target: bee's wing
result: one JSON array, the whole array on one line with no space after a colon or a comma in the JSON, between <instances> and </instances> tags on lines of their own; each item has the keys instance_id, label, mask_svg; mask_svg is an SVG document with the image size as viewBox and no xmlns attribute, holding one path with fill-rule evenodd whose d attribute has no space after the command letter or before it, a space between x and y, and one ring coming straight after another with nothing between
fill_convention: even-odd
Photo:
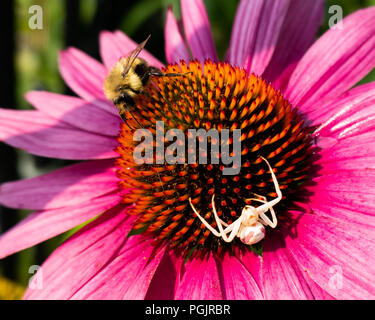
<instances>
[{"instance_id":1,"label":"bee's wing","mask_svg":"<svg viewBox=\"0 0 375 320\"><path fill-rule=\"evenodd\" d=\"M147 42L151 36L150 34L149 36L132 51L128 57L127 65L125 67L123 73L125 75L127 74L135 60L143 49Z\"/></svg>"}]
</instances>

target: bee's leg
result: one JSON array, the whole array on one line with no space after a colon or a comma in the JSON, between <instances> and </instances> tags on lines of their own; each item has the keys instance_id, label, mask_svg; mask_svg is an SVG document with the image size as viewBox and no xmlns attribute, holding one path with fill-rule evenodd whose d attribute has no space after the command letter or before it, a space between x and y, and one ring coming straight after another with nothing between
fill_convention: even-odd
<instances>
[{"instance_id":1,"label":"bee's leg","mask_svg":"<svg viewBox=\"0 0 375 320\"><path fill-rule=\"evenodd\" d=\"M130 130L135 130L128 124L128 120L125 113L125 110L128 110L124 107L120 109L119 110L119 114L124 123L127 125Z\"/></svg>"},{"instance_id":2,"label":"bee's leg","mask_svg":"<svg viewBox=\"0 0 375 320\"><path fill-rule=\"evenodd\" d=\"M142 129L142 125L139 122L134 116L127 106L132 106L132 108L135 104L135 103L132 97L126 93L124 91L117 99L113 101L119 111L119 113L122 119L132 131L136 129L131 128L127 122L128 119L127 119L125 115L125 111L129 113L130 113L133 118Z\"/></svg>"},{"instance_id":3,"label":"bee's leg","mask_svg":"<svg viewBox=\"0 0 375 320\"><path fill-rule=\"evenodd\" d=\"M133 131L134 130L136 129L134 128L133 128L129 125L128 120L128 119L125 114L126 113L119 112L119 114L124 123L126 124L129 129Z\"/></svg>"},{"instance_id":4,"label":"bee's leg","mask_svg":"<svg viewBox=\"0 0 375 320\"><path fill-rule=\"evenodd\" d=\"M131 111L128 110L128 111L131 115L135 121L136 121L140 128L144 128L143 127L136 118Z\"/></svg>"}]
</instances>

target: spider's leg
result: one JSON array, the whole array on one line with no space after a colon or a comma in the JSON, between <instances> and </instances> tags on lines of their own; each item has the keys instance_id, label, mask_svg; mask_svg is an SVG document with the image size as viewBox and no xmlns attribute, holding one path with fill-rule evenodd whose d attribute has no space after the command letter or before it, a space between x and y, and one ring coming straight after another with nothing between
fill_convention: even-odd
<instances>
[{"instance_id":1,"label":"spider's leg","mask_svg":"<svg viewBox=\"0 0 375 320\"><path fill-rule=\"evenodd\" d=\"M224 229L222 234L221 234L224 241L229 242L233 241L233 240L235 237L237 235L242 223L242 216L235 221L231 224L225 229ZM230 232L232 233L229 236L229 238L226 234Z\"/></svg>"},{"instance_id":2,"label":"spider's leg","mask_svg":"<svg viewBox=\"0 0 375 320\"><path fill-rule=\"evenodd\" d=\"M266 200L265 202L266 198L266 197L261 196L254 193L256 196L264 198L265 200L261 200L257 198L249 198L248 200L258 201L264 203L268 202ZM262 220L264 219L259 219L259 222L266 226L269 225L264 221ZM258 214L259 216L259 213Z\"/></svg>"},{"instance_id":3,"label":"spider's leg","mask_svg":"<svg viewBox=\"0 0 375 320\"><path fill-rule=\"evenodd\" d=\"M222 225L224 225L226 227L230 226L229 225L219 218L220 221Z\"/></svg>"},{"instance_id":4,"label":"spider's leg","mask_svg":"<svg viewBox=\"0 0 375 320\"><path fill-rule=\"evenodd\" d=\"M282 198L282 194L280 189L279 186L277 179L272 169L272 168L269 163L265 158L261 157L267 164L269 168L274 184L276 192L278 197L275 199L269 202L273 206L279 202Z\"/></svg>"},{"instance_id":5,"label":"spider's leg","mask_svg":"<svg viewBox=\"0 0 375 320\"><path fill-rule=\"evenodd\" d=\"M239 219L239 218L236 220L231 224L226 227L226 228L222 231L226 234L232 231L233 228L235 224Z\"/></svg>"},{"instance_id":6,"label":"spider's leg","mask_svg":"<svg viewBox=\"0 0 375 320\"><path fill-rule=\"evenodd\" d=\"M276 216L275 211L273 208L273 206L279 201L274 201L279 199L276 199L269 202L266 202L260 206L256 208L257 211L259 216L272 228L275 228L277 225L277 220ZM270 210L272 217L273 222L264 214L269 210ZM264 201L257 199L256 198L257 201L262 202Z\"/></svg>"},{"instance_id":7,"label":"spider's leg","mask_svg":"<svg viewBox=\"0 0 375 320\"><path fill-rule=\"evenodd\" d=\"M224 230L222 234L224 234L223 239L227 242L230 242L237 236L243 221L244 215L240 214L242 215L225 229ZM229 238L226 234L230 232L232 233L229 236ZM224 237L225 235L226 239L224 239Z\"/></svg>"},{"instance_id":8,"label":"spider's leg","mask_svg":"<svg viewBox=\"0 0 375 320\"><path fill-rule=\"evenodd\" d=\"M252 200L257 201L263 203L267 203L266 199L264 196L265 199L251 198L246 199L248 200Z\"/></svg>"},{"instance_id":9,"label":"spider's leg","mask_svg":"<svg viewBox=\"0 0 375 320\"><path fill-rule=\"evenodd\" d=\"M260 218L270 226L270 227L275 228L277 225L277 218L274 210L273 207L270 207L269 209L271 213L273 222L264 214L266 213L260 212L259 214Z\"/></svg>"},{"instance_id":10,"label":"spider's leg","mask_svg":"<svg viewBox=\"0 0 375 320\"><path fill-rule=\"evenodd\" d=\"M270 207L266 210L263 210L266 208L262 208L269 202L263 200L252 198L251 200L257 201L265 204L257 208L256 209L261 219L260 222L265 225L269 225L270 227L275 228L277 225L277 218L274 210L273 207ZM272 217L272 222L265 214L266 211L267 211L270 210ZM257 210L260 209L259 211Z\"/></svg>"},{"instance_id":11,"label":"spider's leg","mask_svg":"<svg viewBox=\"0 0 375 320\"><path fill-rule=\"evenodd\" d=\"M220 221L222 225L223 225L226 227L223 231L225 235L226 234L230 232L233 228L235 223L239 221L241 218L241 223L242 221L242 216L241 216L232 223L230 225L226 223L222 220L219 218Z\"/></svg>"},{"instance_id":12,"label":"spider's leg","mask_svg":"<svg viewBox=\"0 0 375 320\"><path fill-rule=\"evenodd\" d=\"M258 195L260 194L253 193L253 194L262 200L267 201L267 198L264 196ZM252 199L248 199L250 200L254 200L254 198L250 198Z\"/></svg>"},{"instance_id":13,"label":"spider's leg","mask_svg":"<svg viewBox=\"0 0 375 320\"><path fill-rule=\"evenodd\" d=\"M202 217L200 215L196 210L194 206L191 201L191 198L189 198L189 201L192 208L195 213L201 221L215 236L220 237L221 237L221 234L216 230Z\"/></svg>"},{"instance_id":14,"label":"spider's leg","mask_svg":"<svg viewBox=\"0 0 375 320\"><path fill-rule=\"evenodd\" d=\"M212 204L215 216L215 220L216 218L217 217L221 224L225 226L226 227L230 226L229 225L221 219L219 217L217 214L214 202L213 203L214 197L214 196L213 194L212 200ZM217 224L219 224L218 221L217 222L216 220Z\"/></svg>"},{"instance_id":15,"label":"spider's leg","mask_svg":"<svg viewBox=\"0 0 375 320\"><path fill-rule=\"evenodd\" d=\"M264 213L265 212L267 211L279 202L282 198L282 194L278 184L278 182L272 168L267 160L263 157L261 157L267 164L269 168L275 187L278 197L264 204L257 208L259 214L263 212L263 216L265 216ZM275 214L271 212L274 219L276 218ZM271 223L271 225L274 225L274 223Z\"/></svg>"},{"instance_id":16,"label":"spider's leg","mask_svg":"<svg viewBox=\"0 0 375 320\"><path fill-rule=\"evenodd\" d=\"M215 219L216 222L219 229L220 233L225 241L224 237L226 237L226 233L225 235L222 225L222 222L220 221L222 221L218 216L215 206L214 200L215 194L212 197L212 206Z\"/></svg>"},{"instance_id":17,"label":"spider's leg","mask_svg":"<svg viewBox=\"0 0 375 320\"><path fill-rule=\"evenodd\" d=\"M222 220L218 217L215 206L214 201L214 196L213 194L212 201L212 205L215 218L216 222L217 223L222 237L224 241L229 242L233 241L233 240L238 233L240 227L242 223L242 215L234 222L230 225L224 230L223 229L221 222ZM228 238L227 233L228 233L231 232L231 233Z\"/></svg>"},{"instance_id":18,"label":"spider's leg","mask_svg":"<svg viewBox=\"0 0 375 320\"><path fill-rule=\"evenodd\" d=\"M229 242L233 241L233 240L238 234L240 228L242 224L242 216L241 216L234 222L229 226L233 226L233 228L228 238L225 233L223 236L224 241ZM224 230L224 232L226 231L225 230L229 228L229 227ZM224 238L224 236L225 234L225 236L227 239Z\"/></svg>"}]
</instances>

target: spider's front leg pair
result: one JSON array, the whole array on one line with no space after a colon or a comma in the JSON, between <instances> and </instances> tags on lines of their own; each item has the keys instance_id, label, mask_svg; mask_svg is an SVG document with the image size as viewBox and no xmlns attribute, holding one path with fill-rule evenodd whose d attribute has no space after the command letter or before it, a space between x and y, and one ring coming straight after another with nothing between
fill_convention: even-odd
<instances>
[{"instance_id":1,"label":"spider's front leg pair","mask_svg":"<svg viewBox=\"0 0 375 320\"><path fill-rule=\"evenodd\" d=\"M220 232L219 232L212 227L196 210L194 206L191 201L191 198L189 198L189 201L192 208L195 213L201 221L214 235L218 237L222 237L224 241L229 242L231 242L238 233L238 231L242 223L242 215L234 222L230 225L229 225L219 218L217 213L216 210L214 200L214 196L213 194L212 200L212 204L215 220ZM231 232L230 236L228 238L227 233ZM226 228L227 229L223 229L223 224Z\"/></svg>"},{"instance_id":2,"label":"spider's front leg pair","mask_svg":"<svg viewBox=\"0 0 375 320\"><path fill-rule=\"evenodd\" d=\"M231 242L236 236L240 237L241 241L247 244L254 244L264 238L265 232L263 225L267 226L268 225L274 229L277 225L277 218L273 206L277 204L282 198L282 194L279 187L275 174L274 174L271 166L265 158L261 157L268 165L275 186L276 192L278 197L269 202L268 203L265 197L257 195L263 199L252 198L249 200L255 200L264 204L256 208L248 205L243 208L241 215L236 221L229 225L219 218L215 207L214 194L212 198L212 206L215 220L220 232L213 228L197 211L189 198L190 205L195 213L204 225L217 237L222 237L224 241ZM269 209L272 216L272 220L265 214ZM224 230L223 226L227 227Z\"/></svg>"}]
</instances>

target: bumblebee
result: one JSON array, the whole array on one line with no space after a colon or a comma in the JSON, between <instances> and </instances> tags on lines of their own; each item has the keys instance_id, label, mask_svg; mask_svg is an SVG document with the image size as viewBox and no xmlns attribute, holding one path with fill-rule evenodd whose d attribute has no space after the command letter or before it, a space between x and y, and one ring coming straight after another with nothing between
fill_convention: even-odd
<instances>
[{"instance_id":1,"label":"bumblebee","mask_svg":"<svg viewBox=\"0 0 375 320\"><path fill-rule=\"evenodd\" d=\"M112 101L119 111L119 114L123 120L129 127L131 129L127 122L126 112L129 112L137 123L141 126L131 111L135 104L135 100L136 96L142 93L144 88L150 81L152 76L179 76L183 74L169 73L164 73L159 69L150 65L143 59L138 57L151 35L149 35L146 40L140 44L126 57L120 58L106 78L104 82L104 92L107 98Z\"/></svg>"}]
</instances>

